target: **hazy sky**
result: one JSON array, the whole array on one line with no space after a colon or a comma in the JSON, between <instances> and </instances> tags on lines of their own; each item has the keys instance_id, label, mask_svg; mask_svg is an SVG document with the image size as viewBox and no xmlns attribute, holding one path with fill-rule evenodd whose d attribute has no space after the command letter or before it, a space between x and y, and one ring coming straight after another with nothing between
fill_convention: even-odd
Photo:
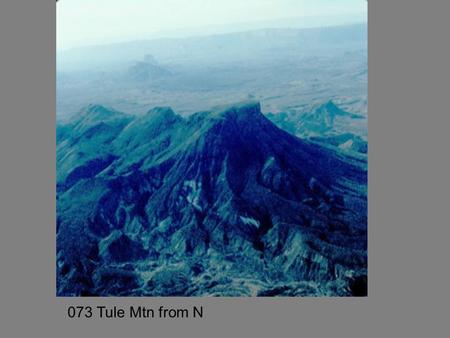
<instances>
[{"instance_id":1,"label":"hazy sky","mask_svg":"<svg viewBox=\"0 0 450 338\"><path fill-rule=\"evenodd\" d=\"M106 43L144 38L161 31L216 25L231 25L235 23L271 20L291 17L314 16L336 16L358 14L365 14L367 7L367 0L59 0L57 4L57 45L59 50L86 45Z\"/></svg>"}]
</instances>

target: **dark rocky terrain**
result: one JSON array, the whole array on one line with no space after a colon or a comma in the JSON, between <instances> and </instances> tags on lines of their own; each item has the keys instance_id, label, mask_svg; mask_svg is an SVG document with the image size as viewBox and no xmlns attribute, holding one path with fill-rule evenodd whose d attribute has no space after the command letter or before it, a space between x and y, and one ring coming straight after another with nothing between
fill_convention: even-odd
<instances>
[{"instance_id":1,"label":"dark rocky terrain","mask_svg":"<svg viewBox=\"0 0 450 338\"><path fill-rule=\"evenodd\" d=\"M57 128L57 295L64 296L346 296L366 294L367 268L367 177L365 160L339 153L305 139L301 139L280 129L262 114L259 103L248 102L226 107L221 107L182 118L166 107L155 108L140 116L129 115L101 106L91 105Z\"/></svg>"}]
</instances>

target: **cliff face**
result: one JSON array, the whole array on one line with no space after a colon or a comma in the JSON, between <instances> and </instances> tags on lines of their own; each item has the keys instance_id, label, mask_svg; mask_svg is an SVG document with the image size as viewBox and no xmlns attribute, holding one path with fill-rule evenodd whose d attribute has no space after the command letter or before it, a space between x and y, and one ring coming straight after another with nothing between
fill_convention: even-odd
<instances>
[{"instance_id":1,"label":"cliff face","mask_svg":"<svg viewBox=\"0 0 450 338\"><path fill-rule=\"evenodd\" d=\"M96 105L80 117L57 129L58 192L57 197L57 271L59 295L109 295L113 296L148 295L219 295L223 296L252 295L351 295L360 292L366 273L366 225L367 221L365 164L295 137L279 129L262 115L258 103L250 102L199 113L186 118L179 117L169 108L156 108L142 116L132 118ZM94 112L103 114L100 122L95 119Z\"/></svg>"}]
</instances>

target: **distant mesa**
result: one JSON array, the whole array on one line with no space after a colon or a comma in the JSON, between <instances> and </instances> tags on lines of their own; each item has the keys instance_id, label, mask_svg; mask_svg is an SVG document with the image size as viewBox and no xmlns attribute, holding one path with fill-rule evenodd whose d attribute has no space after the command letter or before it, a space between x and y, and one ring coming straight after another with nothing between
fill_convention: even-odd
<instances>
[{"instance_id":1,"label":"distant mesa","mask_svg":"<svg viewBox=\"0 0 450 338\"><path fill-rule=\"evenodd\" d=\"M144 55L144 62L150 64L157 65L158 63L155 57L153 57L155 56L151 54L148 54Z\"/></svg>"},{"instance_id":2,"label":"distant mesa","mask_svg":"<svg viewBox=\"0 0 450 338\"><path fill-rule=\"evenodd\" d=\"M145 82L159 79L168 76L172 75L172 72L167 69L159 64L153 55L145 55L144 60L136 62L128 68L127 73L127 79L133 81L141 82Z\"/></svg>"}]
</instances>

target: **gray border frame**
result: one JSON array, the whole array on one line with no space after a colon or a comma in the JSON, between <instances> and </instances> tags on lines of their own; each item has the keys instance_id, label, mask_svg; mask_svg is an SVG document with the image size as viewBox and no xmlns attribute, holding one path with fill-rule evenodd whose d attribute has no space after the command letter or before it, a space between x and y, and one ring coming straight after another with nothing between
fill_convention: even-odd
<instances>
[{"instance_id":1,"label":"gray border frame","mask_svg":"<svg viewBox=\"0 0 450 338\"><path fill-rule=\"evenodd\" d=\"M371 0L369 6L369 297L338 299L291 298L287 299L255 298L121 298L97 299L59 298L55 297L55 191L54 187L55 167L55 0L2 0L0 4L0 314L0 336L9 338L54 337L280 337L446 337L450 331L448 316L450 308L448 248L447 242L450 237L448 214L450 196L449 161L449 129L448 99L450 84L448 14L450 10L450 1L386 0ZM73 320L66 317L67 304L93 304L204 305L206 315L203 320Z\"/></svg>"}]
</instances>

